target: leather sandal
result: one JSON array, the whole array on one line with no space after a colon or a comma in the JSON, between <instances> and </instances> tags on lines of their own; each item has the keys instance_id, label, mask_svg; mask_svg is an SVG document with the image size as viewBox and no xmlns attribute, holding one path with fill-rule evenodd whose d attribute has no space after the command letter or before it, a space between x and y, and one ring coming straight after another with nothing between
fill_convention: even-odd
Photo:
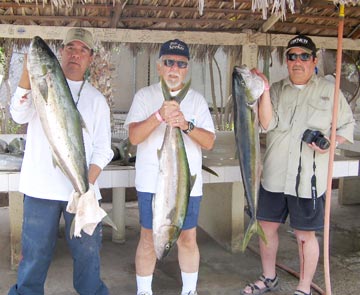
<instances>
[{"instance_id":1,"label":"leather sandal","mask_svg":"<svg viewBox=\"0 0 360 295\"><path fill-rule=\"evenodd\" d=\"M294 293L294 295L312 295L312 294L311 290L310 293L305 293L305 292L300 290L296 290Z\"/></svg>"},{"instance_id":2,"label":"leather sandal","mask_svg":"<svg viewBox=\"0 0 360 295\"><path fill-rule=\"evenodd\" d=\"M273 279L267 278L263 275L260 276L258 280L264 283L265 287L261 288L257 285L255 283L251 283L247 284L243 290L242 289L241 294L246 295L258 295L262 294L266 292L272 291L276 289L278 285L278 278L277 273ZM245 292L245 290L248 286L251 290L251 292L249 293ZM301 293L297 295L303 295Z\"/></svg>"}]
</instances>

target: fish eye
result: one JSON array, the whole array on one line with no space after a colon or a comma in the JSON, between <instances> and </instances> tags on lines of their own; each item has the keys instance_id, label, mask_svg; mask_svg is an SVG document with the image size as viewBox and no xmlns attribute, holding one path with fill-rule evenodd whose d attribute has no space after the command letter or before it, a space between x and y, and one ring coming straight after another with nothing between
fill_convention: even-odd
<instances>
[{"instance_id":1,"label":"fish eye","mask_svg":"<svg viewBox=\"0 0 360 295\"><path fill-rule=\"evenodd\" d=\"M169 243L168 242L165 246L165 249L168 250L171 248L171 244Z\"/></svg>"}]
</instances>

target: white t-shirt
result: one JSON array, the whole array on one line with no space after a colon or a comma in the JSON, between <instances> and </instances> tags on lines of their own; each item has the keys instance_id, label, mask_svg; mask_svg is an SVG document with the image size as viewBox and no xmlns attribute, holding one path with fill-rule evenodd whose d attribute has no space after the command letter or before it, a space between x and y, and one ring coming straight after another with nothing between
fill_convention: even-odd
<instances>
[{"instance_id":1,"label":"white t-shirt","mask_svg":"<svg viewBox=\"0 0 360 295\"><path fill-rule=\"evenodd\" d=\"M135 186L138 191L152 193L156 193L157 180L159 169L158 149L160 151L162 145L166 124L162 123L141 143L137 146L136 161L136 169ZM162 105L164 100L160 83L157 83L141 89L136 93L124 125L127 129L130 123L136 122L140 122L146 119L159 109ZM214 133L214 125L205 98L199 93L190 88L187 94L181 103L180 107L187 121L191 121L195 126L209 131ZM202 196L202 154L201 147L188 136L182 133L189 164L191 175L196 175L196 180L191 192L191 196Z\"/></svg>"},{"instance_id":2,"label":"white t-shirt","mask_svg":"<svg viewBox=\"0 0 360 295\"><path fill-rule=\"evenodd\" d=\"M51 149L34 106L30 93L26 103L20 104L20 100L23 95L29 91L18 87L12 99L10 110L14 121L20 124L28 123L26 145L20 176L19 191L33 197L53 200L68 201L73 188L69 180L58 167L54 167ZM111 149L111 140L110 111L105 98L101 93L88 83L86 82L81 92L77 107L86 125L87 131L83 130L86 158L88 165L95 164L103 169L111 160L113 156L113 152ZM78 94L82 81L78 82L67 80L75 102L78 98ZM98 199L102 198L98 186L96 182L94 188Z\"/></svg>"}]
</instances>

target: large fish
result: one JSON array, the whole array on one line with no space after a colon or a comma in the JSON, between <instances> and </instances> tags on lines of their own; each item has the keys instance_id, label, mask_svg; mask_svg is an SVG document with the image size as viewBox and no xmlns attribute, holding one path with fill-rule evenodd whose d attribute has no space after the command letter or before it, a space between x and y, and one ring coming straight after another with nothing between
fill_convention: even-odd
<instances>
[{"instance_id":1,"label":"large fish","mask_svg":"<svg viewBox=\"0 0 360 295\"><path fill-rule=\"evenodd\" d=\"M186 214L191 190L196 177L191 176L185 148L180 128L167 125L162 146L158 152L159 160L159 171L157 190L153 202L153 234L154 246L156 255L159 260L166 256L176 242L180 234ZM162 80L162 87L165 100L175 99L179 102L184 98L190 86L190 82L187 83L176 98L171 97L166 83Z\"/></svg>"},{"instance_id":2,"label":"large fish","mask_svg":"<svg viewBox=\"0 0 360 295\"><path fill-rule=\"evenodd\" d=\"M82 128L84 125L80 114L75 104L70 90L63 72L57 58L45 42L40 37L36 36L31 42L27 60L27 64L30 80L33 100L44 131L52 150L54 165L57 165L72 183L74 190L82 195L89 190L88 171L85 154L85 149L83 139Z\"/></svg>"},{"instance_id":3,"label":"large fish","mask_svg":"<svg viewBox=\"0 0 360 295\"><path fill-rule=\"evenodd\" d=\"M243 67L234 67L233 74L233 83L232 87L234 107L234 125L235 137L242 178L247 202L250 219L242 244L242 252L246 249L251 237L254 233L258 233L262 239L266 242L265 235L262 228L256 219L256 214L260 182L261 166L260 144L259 135L258 110L258 100L264 89L264 84L262 79L257 76L252 74L248 68Z\"/></svg>"},{"instance_id":4,"label":"large fish","mask_svg":"<svg viewBox=\"0 0 360 295\"><path fill-rule=\"evenodd\" d=\"M54 165L58 166L64 174L70 181L75 191L81 196L89 191L88 169L86 159L82 129L86 127L72 97L72 95L61 67L56 57L49 47L40 37L36 36L31 42L27 60L27 66L29 74L32 92L32 97L44 131L50 145L52 152ZM87 225L94 229L94 221L98 220L99 216L105 216L103 221L107 223L116 229L116 226L102 208L94 208L98 203L91 203L94 206L88 207L92 200L87 199L89 203L86 208L87 212L91 212L92 216L86 216L86 223L85 220L85 212L80 217L75 215L70 230L70 237L72 237L75 229L75 236L81 236L79 230L75 224L76 220L80 228L84 229ZM81 210L85 210L84 206Z\"/></svg>"}]
</instances>

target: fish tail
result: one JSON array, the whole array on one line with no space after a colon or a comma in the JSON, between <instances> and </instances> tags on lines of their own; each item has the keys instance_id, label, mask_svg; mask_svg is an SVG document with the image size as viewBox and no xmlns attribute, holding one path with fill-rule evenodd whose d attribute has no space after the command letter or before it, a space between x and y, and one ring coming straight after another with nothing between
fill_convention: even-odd
<instances>
[{"instance_id":1,"label":"fish tail","mask_svg":"<svg viewBox=\"0 0 360 295\"><path fill-rule=\"evenodd\" d=\"M256 233L259 235L264 242L266 244L267 244L267 240L264 232L263 229L260 224L255 218L251 218L251 219L245 234L242 245L242 252L244 252L253 234Z\"/></svg>"},{"instance_id":2,"label":"fish tail","mask_svg":"<svg viewBox=\"0 0 360 295\"><path fill-rule=\"evenodd\" d=\"M108 214L102 219L102 222L107 224L117 231L118 231L116 224L114 223Z\"/></svg>"}]
</instances>

